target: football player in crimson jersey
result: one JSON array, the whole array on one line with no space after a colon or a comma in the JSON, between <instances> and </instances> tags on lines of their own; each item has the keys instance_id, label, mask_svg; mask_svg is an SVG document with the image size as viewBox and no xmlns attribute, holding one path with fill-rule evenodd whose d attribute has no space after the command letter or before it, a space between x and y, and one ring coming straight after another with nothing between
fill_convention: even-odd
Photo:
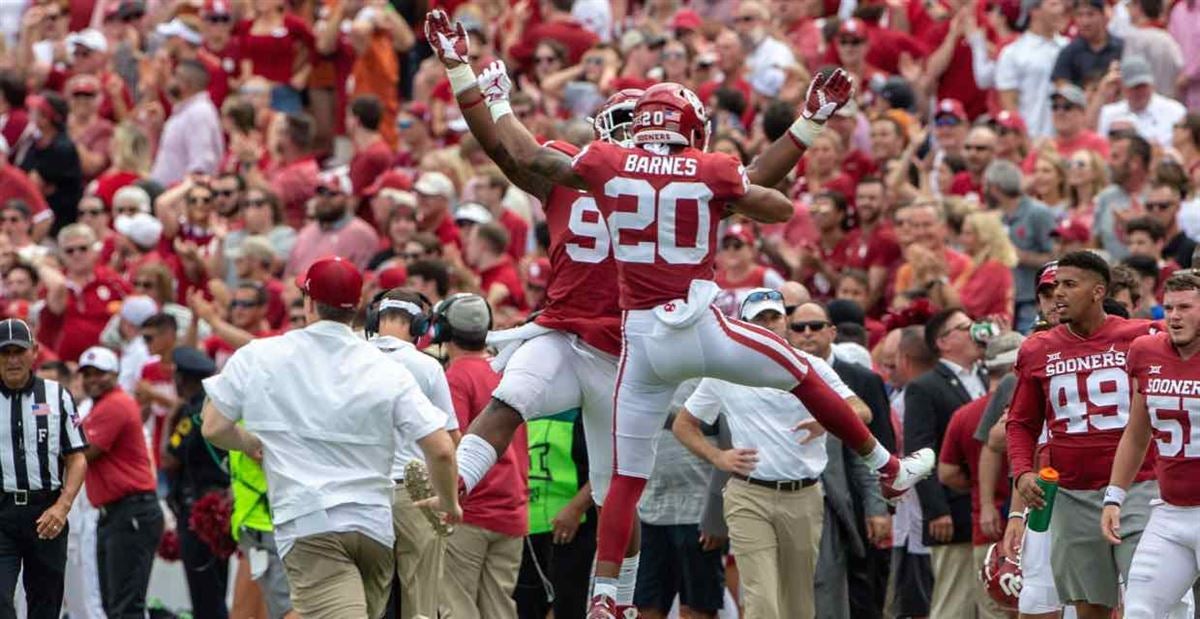
<instances>
[{"instance_id":1,"label":"football player in crimson jersey","mask_svg":"<svg viewBox=\"0 0 1200 619\"><path fill-rule=\"evenodd\" d=\"M1126 520L1122 532L1125 543L1114 547L1097 534L1104 495L1117 445L1128 418L1131 390L1125 362L1133 339L1155 331L1154 323L1144 320L1128 320L1105 314L1102 306L1111 279L1108 264L1094 252L1082 251L1067 254L1058 260L1055 293L1060 325L1032 336L1021 347L1015 369L1018 379L1007 423L1007 442L1011 471L1024 504L1037 509L1045 504L1034 467L1034 450L1045 423L1049 426L1048 461L1061 475L1051 523L1051 565L1060 600L1073 604L1080 618L1106 618L1119 602L1119 580L1126 574L1138 539L1148 517L1150 500L1158 495L1150 457L1138 473L1126 504Z\"/></svg>"},{"instance_id":2,"label":"football player in crimson jersey","mask_svg":"<svg viewBox=\"0 0 1200 619\"><path fill-rule=\"evenodd\" d=\"M1114 545L1123 545L1128 533L1122 512L1130 485L1139 477L1152 436L1156 443L1155 471L1163 503L1154 508L1134 552L1125 595L1125 618L1145 618L1175 616L1181 606L1180 599L1191 589L1200 571L1197 561L1200 550L1200 462L1200 369L1193 359L1200 350L1200 271L1189 269L1175 273L1167 282L1164 303L1167 332L1139 337L1133 343L1128 354L1128 371L1133 385L1129 422L1119 443L1105 497L1101 526L1103 535Z\"/></svg>"},{"instance_id":3,"label":"football player in crimson jersey","mask_svg":"<svg viewBox=\"0 0 1200 619\"><path fill-rule=\"evenodd\" d=\"M551 237L551 267L547 307L534 322L539 326L493 333L492 344L512 347L502 352L505 374L488 407L472 424L459 448L460 471L467 492L485 475L524 420L582 406L589 459L589 485L595 504L602 505L612 468L612 412L617 356L620 352L620 319L616 267L611 255L609 232L591 196L574 188L555 184L517 165L501 141L522 142L526 148L538 146L522 125L510 114L494 122L484 105L476 79L463 59L468 58L468 41L460 25L452 25L442 11L434 10L426 20L427 35L449 75L468 126L489 155L515 184L544 203ZM625 90L614 94L595 115L595 139L607 142L631 144L630 126L633 107L642 90ZM787 175L804 152L803 144L790 134L771 144L746 172L751 181L772 186ZM616 602L620 606L631 605L637 570L638 535L632 535L622 562ZM546 145L572 157L578 153L578 146L552 141ZM867 414L866 405L856 398L851 403Z\"/></svg>"},{"instance_id":4,"label":"football player in crimson jersey","mask_svg":"<svg viewBox=\"0 0 1200 619\"><path fill-rule=\"evenodd\" d=\"M634 509L653 465L656 434L662 426L674 388L688 377L712 376L744 384L793 390L826 428L862 454L873 468L880 470L889 497L907 488L932 469L933 456L927 449L903 464L879 445L859 418L822 380L807 380L808 366L783 340L763 329L725 318L710 305L719 290L712 280L716 225L723 216L737 212L764 222L784 222L792 217L792 202L776 191L750 183L744 168L732 157L702 152L707 141L706 112L694 93L679 84L653 85L639 100L634 112L634 149L594 141L573 159L553 148L541 147L529 140L504 145L518 165L556 183L591 191L607 226L618 269L623 325L622 355L617 382L614 473L600 521L595 589L589 617L600 619L617 616L614 603L621 556L631 532ZM802 117L789 133L806 146L823 127L823 123L851 94L845 72L822 73L812 82ZM512 87L502 63L495 63L479 77L490 112L498 122L512 113L506 97Z\"/></svg>"}]
</instances>

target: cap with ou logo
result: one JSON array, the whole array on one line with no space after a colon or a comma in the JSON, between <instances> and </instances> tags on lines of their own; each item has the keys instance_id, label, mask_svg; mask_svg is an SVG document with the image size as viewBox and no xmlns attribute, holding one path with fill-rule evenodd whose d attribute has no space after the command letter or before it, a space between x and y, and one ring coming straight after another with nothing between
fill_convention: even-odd
<instances>
[{"instance_id":1,"label":"cap with ou logo","mask_svg":"<svg viewBox=\"0 0 1200 619\"><path fill-rule=\"evenodd\" d=\"M81 356L79 362L79 368L81 369L90 367L104 372L115 373L119 372L119 362L116 354L112 351L106 348L99 346L93 346L85 351Z\"/></svg>"},{"instance_id":2,"label":"cap with ou logo","mask_svg":"<svg viewBox=\"0 0 1200 619\"><path fill-rule=\"evenodd\" d=\"M354 264L341 257L333 256L319 259L311 264L304 273L297 277L296 284L300 290L317 302L345 309L354 309L359 305L363 283L363 276Z\"/></svg>"},{"instance_id":3,"label":"cap with ou logo","mask_svg":"<svg viewBox=\"0 0 1200 619\"><path fill-rule=\"evenodd\" d=\"M22 320L11 318L0 321L0 349L10 346L16 346L25 349L30 349L33 345L33 337L29 325Z\"/></svg>"}]
</instances>

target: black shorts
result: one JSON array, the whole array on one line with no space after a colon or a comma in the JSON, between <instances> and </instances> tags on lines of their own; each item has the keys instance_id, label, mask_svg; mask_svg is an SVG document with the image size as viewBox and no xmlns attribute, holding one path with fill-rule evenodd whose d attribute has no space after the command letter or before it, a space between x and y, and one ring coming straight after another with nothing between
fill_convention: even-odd
<instances>
[{"instance_id":1,"label":"black shorts","mask_svg":"<svg viewBox=\"0 0 1200 619\"><path fill-rule=\"evenodd\" d=\"M668 612L672 606L675 596L679 595L681 604L698 611L715 612L723 607L725 586L722 550L701 551L698 525L679 525L661 526L641 524L641 550L634 601L636 606Z\"/></svg>"},{"instance_id":2,"label":"black shorts","mask_svg":"<svg viewBox=\"0 0 1200 619\"><path fill-rule=\"evenodd\" d=\"M893 609L895 617L927 617L930 611L933 582L930 554L909 554L904 547L897 547L893 549L892 564L892 579L894 583L894 592Z\"/></svg>"}]
</instances>

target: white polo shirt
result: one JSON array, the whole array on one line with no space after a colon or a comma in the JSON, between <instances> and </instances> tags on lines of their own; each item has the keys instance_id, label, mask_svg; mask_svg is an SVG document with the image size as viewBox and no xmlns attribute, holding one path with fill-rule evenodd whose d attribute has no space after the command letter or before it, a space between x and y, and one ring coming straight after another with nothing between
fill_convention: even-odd
<instances>
[{"instance_id":1,"label":"white polo shirt","mask_svg":"<svg viewBox=\"0 0 1200 619\"><path fill-rule=\"evenodd\" d=\"M685 408L694 416L706 423L714 423L719 413L724 410L735 448L754 448L758 450L759 462L750 477L771 481L784 481L818 478L828 462L824 435L806 444L800 444L803 434L791 431L794 425L813 418L810 412L791 392L770 388L750 387L711 378L704 378L685 404ZM798 350L819 377L844 399L855 396L826 361Z\"/></svg>"},{"instance_id":2,"label":"white polo shirt","mask_svg":"<svg viewBox=\"0 0 1200 619\"><path fill-rule=\"evenodd\" d=\"M218 410L232 421L244 421L245 428L263 441L264 464L276 537L282 557L296 539L326 532L358 531L391 548L394 542L391 509L393 483L390 475L398 436L406 442L414 442L445 427L444 413L436 408L421 391L410 372L370 344L355 335L347 325L326 320L276 337L254 340L234 353L219 374L203 381L208 396Z\"/></svg>"},{"instance_id":3,"label":"white polo shirt","mask_svg":"<svg viewBox=\"0 0 1200 619\"><path fill-rule=\"evenodd\" d=\"M1134 112L1125 99L1102 106L1098 115L1097 132L1101 135L1107 135L1112 124L1118 119L1132 115L1137 133L1147 141L1166 147L1172 144L1173 128L1187 113L1186 107L1176 100L1154 93L1146 107L1140 111Z\"/></svg>"},{"instance_id":4,"label":"white polo shirt","mask_svg":"<svg viewBox=\"0 0 1200 619\"><path fill-rule=\"evenodd\" d=\"M448 431L459 430L456 414L451 413L454 409L444 370L437 360L419 350L411 343L392 336L378 336L368 341L374 346L405 367L412 375L421 391L442 413L445 418L444 428ZM391 474L393 479L398 481L403 479L405 466L413 460L424 460L424 454L415 441L406 441L396 430L396 443L397 447Z\"/></svg>"},{"instance_id":5,"label":"white polo shirt","mask_svg":"<svg viewBox=\"0 0 1200 619\"><path fill-rule=\"evenodd\" d=\"M1069 40L1059 34L1049 39L1030 32L1025 32L1017 40L1003 48L998 56L995 74L995 87L1000 90L1014 90L1018 92L1018 109L1027 125L1031 138L1054 136L1053 124L1051 116L1050 95L1054 87L1051 76L1059 52L1068 44Z\"/></svg>"}]
</instances>

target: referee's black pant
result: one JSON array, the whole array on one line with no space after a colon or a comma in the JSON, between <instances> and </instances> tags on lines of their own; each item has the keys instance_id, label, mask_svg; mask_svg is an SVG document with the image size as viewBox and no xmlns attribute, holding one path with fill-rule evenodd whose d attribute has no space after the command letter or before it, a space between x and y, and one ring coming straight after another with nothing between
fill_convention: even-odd
<instances>
[{"instance_id":1,"label":"referee's black pant","mask_svg":"<svg viewBox=\"0 0 1200 619\"><path fill-rule=\"evenodd\" d=\"M144 619L146 610L145 602L153 561L163 532L164 518L157 498L152 492L131 495L102 507L97 529L97 559L102 600L106 616L110 619Z\"/></svg>"},{"instance_id":2,"label":"referee's black pant","mask_svg":"<svg viewBox=\"0 0 1200 619\"><path fill-rule=\"evenodd\" d=\"M46 491L23 494L0 493L0 619L16 619L17 615L14 605L16 584L23 567L24 571L23 581L27 606L27 616L31 619L58 619L63 599L68 530L66 525L54 539L45 540L38 538L36 520L58 499L59 493Z\"/></svg>"}]
</instances>

